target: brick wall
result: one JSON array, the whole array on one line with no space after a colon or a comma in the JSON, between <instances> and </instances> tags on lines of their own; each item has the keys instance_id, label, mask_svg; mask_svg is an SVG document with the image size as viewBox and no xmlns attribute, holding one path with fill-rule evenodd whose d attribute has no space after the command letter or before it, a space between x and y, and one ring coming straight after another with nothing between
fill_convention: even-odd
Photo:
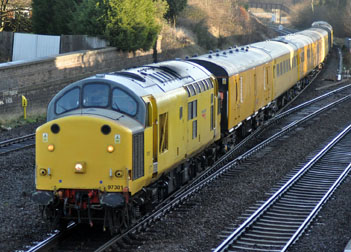
<instances>
[{"instance_id":1,"label":"brick wall","mask_svg":"<svg viewBox=\"0 0 351 252\"><path fill-rule=\"evenodd\" d=\"M41 113L45 113L48 103L54 95L66 85L73 82L98 73L104 73L152 63L153 59L152 51L144 53L124 53L116 51L115 48L108 48L94 51L85 51L77 53L69 53L34 61L12 62L0 64L0 121L16 118L22 115L23 111L21 104L21 96L24 95L28 100L28 105L27 110L29 115ZM157 55L158 61L162 61L179 56L179 49L175 49Z\"/></svg>"},{"instance_id":2,"label":"brick wall","mask_svg":"<svg viewBox=\"0 0 351 252\"><path fill-rule=\"evenodd\" d=\"M66 85L73 82L93 75L97 73L101 73L120 70L121 69L151 63L153 62L152 56L152 52L134 54L118 52L113 47L99 50L65 54L55 57L51 57L40 60L24 62L13 62L0 64L0 121L17 117L22 114L21 97L23 94L28 100L28 106L27 108L28 114L41 113L45 111L48 103L53 96Z\"/></svg>"}]
</instances>

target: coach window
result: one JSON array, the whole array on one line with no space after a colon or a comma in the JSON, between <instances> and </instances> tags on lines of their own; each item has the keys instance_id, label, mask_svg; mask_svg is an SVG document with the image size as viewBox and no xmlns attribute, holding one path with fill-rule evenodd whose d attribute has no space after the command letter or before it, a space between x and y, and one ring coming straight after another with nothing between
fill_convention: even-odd
<instances>
[{"instance_id":1,"label":"coach window","mask_svg":"<svg viewBox=\"0 0 351 252\"><path fill-rule=\"evenodd\" d=\"M279 64L277 64L276 67L276 76L279 77Z\"/></svg>"},{"instance_id":2,"label":"coach window","mask_svg":"<svg viewBox=\"0 0 351 252\"><path fill-rule=\"evenodd\" d=\"M197 136L197 120L194 120L192 124L193 130L192 139L195 139Z\"/></svg>"},{"instance_id":3,"label":"coach window","mask_svg":"<svg viewBox=\"0 0 351 252\"><path fill-rule=\"evenodd\" d=\"M197 117L197 100L195 100L193 101L188 103L188 120L190 120L196 117Z\"/></svg>"},{"instance_id":4,"label":"coach window","mask_svg":"<svg viewBox=\"0 0 351 252\"><path fill-rule=\"evenodd\" d=\"M131 116L135 116L137 113L137 103L129 94L122 90L118 89L114 89L112 95L112 108L116 110Z\"/></svg>"},{"instance_id":5,"label":"coach window","mask_svg":"<svg viewBox=\"0 0 351 252\"><path fill-rule=\"evenodd\" d=\"M79 101L80 95L80 90L77 86L76 88L74 88L65 93L61 98L56 101L55 110L56 114L61 114L68 111L78 108L80 104Z\"/></svg>"},{"instance_id":6,"label":"coach window","mask_svg":"<svg viewBox=\"0 0 351 252\"><path fill-rule=\"evenodd\" d=\"M109 102L109 94L110 90L108 85L104 84L85 84L83 88L83 106L86 107L107 107Z\"/></svg>"},{"instance_id":7,"label":"coach window","mask_svg":"<svg viewBox=\"0 0 351 252\"><path fill-rule=\"evenodd\" d=\"M282 61L280 64L280 75L284 74L283 73Z\"/></svg>"}]
</instances>

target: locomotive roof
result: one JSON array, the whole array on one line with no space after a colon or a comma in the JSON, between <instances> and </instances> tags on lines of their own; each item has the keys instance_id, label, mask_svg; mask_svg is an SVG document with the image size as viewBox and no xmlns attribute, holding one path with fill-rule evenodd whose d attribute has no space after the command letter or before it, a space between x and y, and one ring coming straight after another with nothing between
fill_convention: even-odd
<instances>
[{"instance_id":1,"label":"locomotive roof","mask_svg":"<svg viewBox=\"0 0 351 252\"><path fill-rule=\"evenodd\" d=\"M131 90L140 97L150 94L161 94L199 80L208 79L211 75L211 73L202 67L187 61L181 60L174 60L147 65L140 67L129 69L107 74L103 76L99 75L90 78L108 80L115 83L120 86L121 85Z\"/></svg>"},{"instance_id":2,"label":"locomotive roof","mask_svg":"<svg viewBox=\"0 0 351 252\"><path fill-rule=\"evenodd\" d=\"M71 84L67 86L54 97L60 96L60 94L65 92L75 86L81 86L85 83L100 82L106 83L107 82L114 87L122 87L131 91L135 94L140 97L151 94L161 94L199 80L208 79L212 74L204 68L191 62L182 60L172 60L143 66L105 74L98 74Z\"/></svg>"}]
</instances>

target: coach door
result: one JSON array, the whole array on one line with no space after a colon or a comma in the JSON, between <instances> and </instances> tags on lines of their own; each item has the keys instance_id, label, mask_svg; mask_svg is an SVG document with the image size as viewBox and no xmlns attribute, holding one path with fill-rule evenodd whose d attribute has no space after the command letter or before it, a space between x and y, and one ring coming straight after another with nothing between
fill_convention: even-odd
<instances>
[{"instance_id":1,"label":"coach door","mask_svg":"<svg viewBox=\"0 0 351 252\"><path fill-rule=\"evenodd\" d=\"M273 81L272 70L271 72L271 68L268 64L268 66L264 67L264 74L263 78L264 78L263 82L263 86L265 101L266 104L270 102L271 100L271 86Z\"/></svg>"},{"instance_id":2,"label":"coach door","mask_svg":"<svg viewBox=\"0 0 351 252\"><path fill-rule=\"evenodd\" d=\"M148 117L147 126L145 132L149 131L150 129L150 137L149 134L145 134L145 138L148 138L144 142L148 145L152 144L152 146L147 146L147 148L151 150L152 153L147 153L146 158L151 160L149 162L145 162L148 169L148 173L153 175L153 176L157 175L158 169L158 130L157 111L157 107L155 98L152 96L146 96L148 97L143 97L144 100L147 105L147 109Z\"/></svg>"}]
</instances>

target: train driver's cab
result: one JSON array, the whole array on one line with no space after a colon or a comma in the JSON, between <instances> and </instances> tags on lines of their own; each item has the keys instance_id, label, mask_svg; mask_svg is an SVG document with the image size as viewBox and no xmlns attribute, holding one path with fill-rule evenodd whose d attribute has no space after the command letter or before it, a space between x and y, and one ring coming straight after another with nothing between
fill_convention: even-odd
<instances>
[{"instance_id":1,"label":"train driver's cab","mask_svg":"<svg viewBox=\"0 0 351 252\"><path fill-rule=\"evenodd\" d=\"M56 95L50 103L48 109L48 121L64 116L80 114L96 114L114 119L118 118L121 114L135 119L144 125L145 125L146 111L145 104L142 99L123 86L108 83L92 82L82 83L78 85L74 85L70 87L66 87L63 91Z\"/></svg>"}]
</instances>

